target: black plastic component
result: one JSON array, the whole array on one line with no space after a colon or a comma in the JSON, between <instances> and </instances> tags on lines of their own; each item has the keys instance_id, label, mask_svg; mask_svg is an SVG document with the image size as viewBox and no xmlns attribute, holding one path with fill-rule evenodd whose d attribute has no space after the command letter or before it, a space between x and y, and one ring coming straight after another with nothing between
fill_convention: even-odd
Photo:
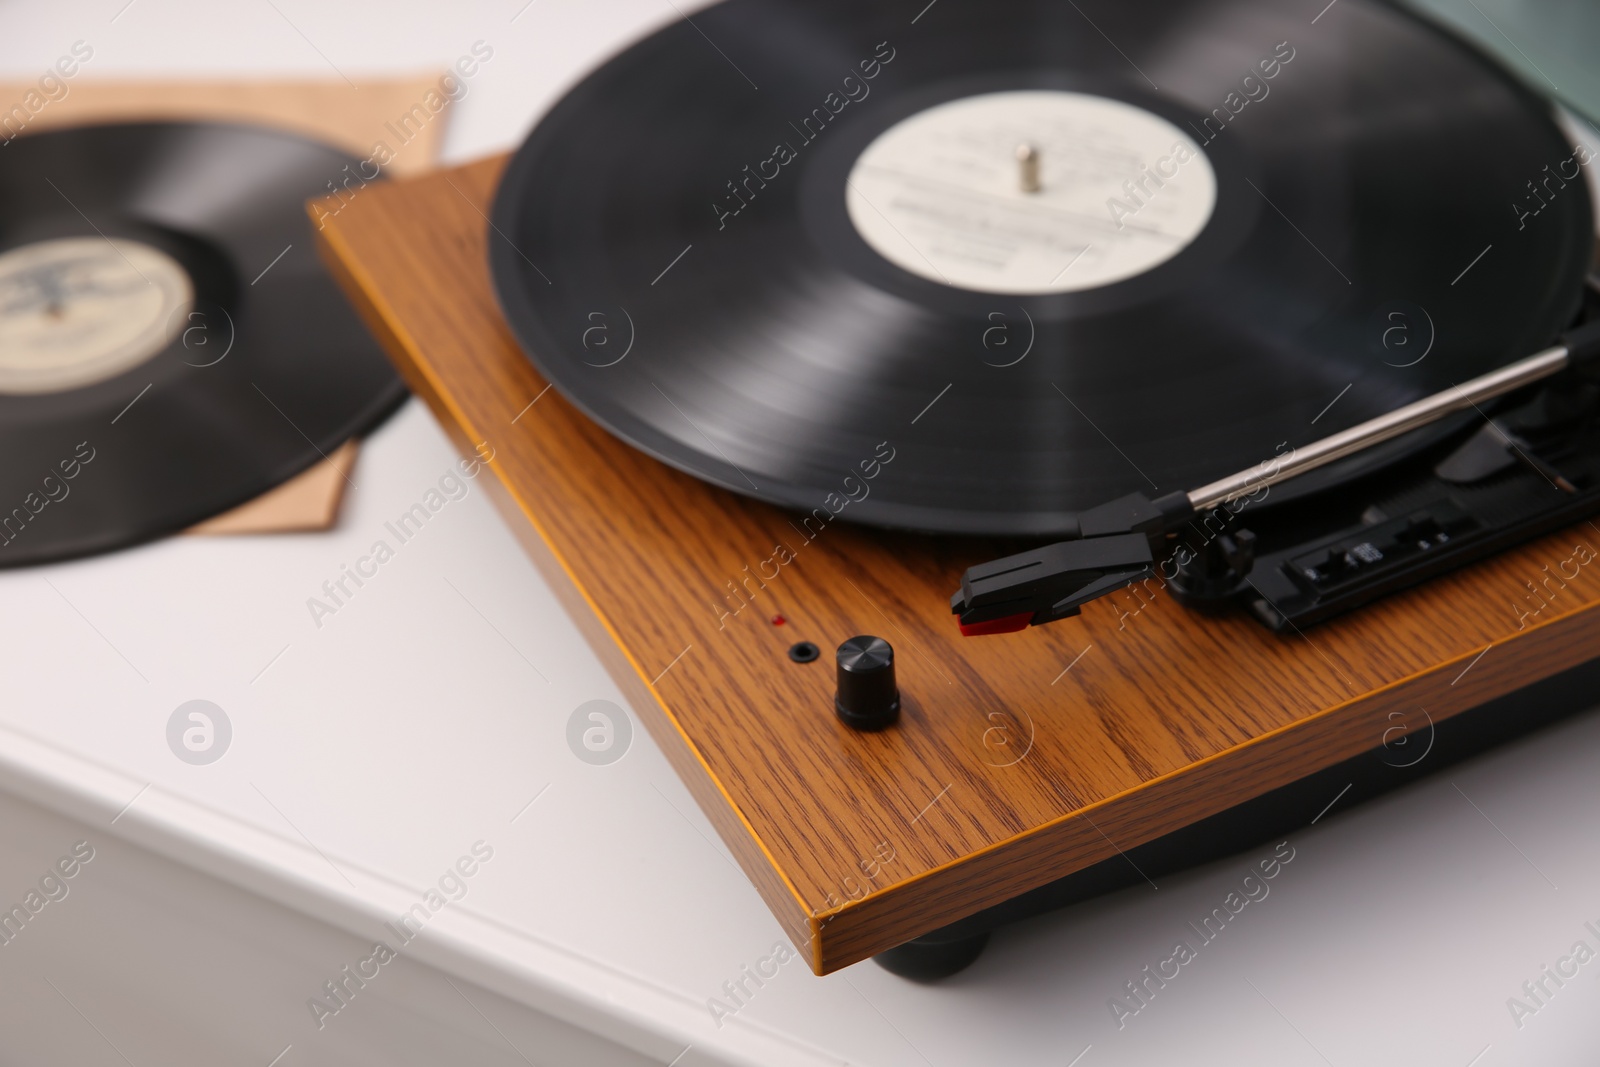
<instances>
[{"instance_id":1,"label":"black plastic component","mask_svg":"<svg viewBox=\"0 0 1600 1067\"><path fill-rule=\"evenodd\" d=\"M1512 449L1512 437L1493 420L1489 420L1476 432L1434 467L1434 474L1444 481L1454 485L1470 485L1481 482L1514 466L1519 461Z\"/></svg>"},{"instance_id":2,"label":"black plastic component","mask_svg":"<svg viewBox=\"0 0 1600 1067\"><path fill-rule=\"evenodd\" d=\"M876 963L897 976L920 982L934 982L952 976L969 966L978 958L989 939L990 934L986 931L975 935L942 939L938 934L916 939L872 957Z\"/></svg>"},{"instance_id":3,"label":"black plastic component","mask_svg":"<svg viewBox=\"0 0 1600 1067\"><path fill-rule=\"evenodd\" d=\"M821 651L817 645L808 641L803 641L792 644L788 650L788 657L795 663L811 663L820 657Z\"/></svg>"},{"instance_id":4,"label":"black plastic component","mask_svg":"<svg viewBox=\"0 0 1600 1067\"><path fill-rule=\"evenodd\" d=\"M1031 614L1033 625L1077 614L1080 605L1152 573L1155 563L1148 536L1142 533L1120 533L1062 542L969 568L964 574L961 588L952 599L952 611L958 614L963 627L1025 614Z\"/></svg>"},{"instance_id":5,"label":"black plastic component","mask_svg":"<svg viewBox=\"0 0 1600 1067\"><path fill-rule=\"evenodd\" d=\"M1195 515L1186 493L1176 491L1153 500L1140 493L1130 494L1083 512L1078 518L1079 536L1085 538L1128 533L1158 533L1174 529Z\"/></svg>"},{"instance_id":6,"label":"black plastic component","mask_svg":"<svg viewBox=\"0 0 1600 1067\"><path fill-rule=\"evenodd\" d=\"M1170 586L1175 596L1183 602L1199 606L1225 603L1245 589L1254 561L1256 537L1250 530L1241 529L1233 532L1225 532L1207 541L1199 551L1179 558L1188 560L1177 565Z\"/></svg>"},{"instance_id":7,"label":"black plastic component","mask_svg":"<svg viewBox=\"0 0 1600 1067\"><path fill-rule=\"evenodd\" d=\"M1452 500L1444 499L1405 515L1361 530L1356 534L1324 545L1284 562L1283 571L1308 593L1319 598L1413 574L1430 556L1441 555L1481 530L1481 524Z\"/></svg>"},{"instance_id":8,"label":"black plastic component","mask_svg":"<svg viewBox=\"0 0 1600 1067\"><path fill-rule=\"evenodd\" d=\"M858 730L881 730L893 724L899 717L900 697L896 683L893 650L889 642L877 636L861 635L845 640L837 650L837 689L835 709L841 721Z\"/></svg>"},{"instance_id":9,"label":"black plastic component","mask_svg":"<svg viewBox=\"0 0 1600 1067\"><path fill-rule=\"evenodd\" d=\"M1600 370L1600 318L1565 332L1560 339L1560 344L1567 349L1570 366L1584 376L1591 376Z\"/></svg>"}]
</instances>

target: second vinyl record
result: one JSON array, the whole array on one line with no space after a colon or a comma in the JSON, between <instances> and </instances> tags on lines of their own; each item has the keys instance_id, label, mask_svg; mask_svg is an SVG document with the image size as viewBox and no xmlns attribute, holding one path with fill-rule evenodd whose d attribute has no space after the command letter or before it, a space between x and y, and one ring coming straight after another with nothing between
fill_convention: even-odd
<instances>
[{"instance_id":1,"label":"second vinyl record","mask_svg":"<svg viewBox=\"0 0 1600 1067\"><path fill-rule=\"evenodd\" d=\"M400 382L317 258L305 204L361 163L325 145L263 127L205 123L146 123L65 129L17 138L0 157L0 567L100 552L179 530L273 488L380 421L406 394Z\"/></svg>"},{"instance_id":2,"label":"second vinyl record","mask_svg":"<svg viewBox=\"0 0 1600 1067\"><path fill-rule=\"evenodd\" d=\"M510 164L495 209L491 260L502 305L525 350L554 385L612 433L699 477L778 504L882 525L955 533L1050 534L1070 529L1073 513L1129 492L1184 491L1531 353L1549 343L1576 311L1592 240L1591 206L1582 182L1567 182L1519 216L1529 183L1574 154L1545 102L1469 46L1384 2L1345 0L1312 24L1320 4L1206 0L1177 4L1007 2L934 6L914 22L898 5L730 0L644 40L588 77L549 113Z\"/></svg>"}]
</instances>

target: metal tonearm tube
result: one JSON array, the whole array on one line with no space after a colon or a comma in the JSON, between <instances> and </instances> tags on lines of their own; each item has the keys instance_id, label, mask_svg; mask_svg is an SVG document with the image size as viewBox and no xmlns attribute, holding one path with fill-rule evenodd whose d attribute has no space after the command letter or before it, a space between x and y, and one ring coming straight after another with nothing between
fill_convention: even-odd
<instances>
[{"instance_id":1,"label":"metal tonearm tube","mask_svg":"<svg viewBox=\"0 0 1600 1067\"><path fill-rule=\"evenodd\" d=\"M1565 344L1557 344L1538 353L1306 445L1274 463L1270 473L1254 466L1186 493L1193 511L1203 511L1294 477L1403 434L1555 374L1571 365L1571 353Z\"/></svg>"}]
</instances>

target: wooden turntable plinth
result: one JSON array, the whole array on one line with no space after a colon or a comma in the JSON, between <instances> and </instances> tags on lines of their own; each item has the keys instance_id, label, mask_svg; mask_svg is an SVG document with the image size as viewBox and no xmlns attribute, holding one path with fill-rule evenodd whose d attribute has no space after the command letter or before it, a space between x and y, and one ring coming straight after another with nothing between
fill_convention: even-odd
<instances>
[{"instance_id":1,"label":"wooden turntable plinth","mask_svg":"<svg viewBox=\"0 0 1600 1067\"><path fill-rule=\"evenodd\" d=\"M1600 568L1570 564L1578 544L1594 556L1600 532L1586 523L1297 636L1277 636L1243 616L1199 617L1157 589L1116 595L1086 606L1082 617L1008 636L961 638L947 603L964 567L994 556L995 545L881 532L793 514L705 485L613 439L546 386L512 339L496 305L486 264L490 206L503 158L424 177L364 187L320 232L331 267L405 376L466 453L492 447L498 501L760 893L819 975L843 967L1364 752L1404 729L1439 720L1600 655ZM903 703L899 724L878 734L852 731L834 717L834 647L853 634L877 634L894 644ZM792 662L787 649L806 640L824 650L814 663Z\"/></svg>"}]
</instances>

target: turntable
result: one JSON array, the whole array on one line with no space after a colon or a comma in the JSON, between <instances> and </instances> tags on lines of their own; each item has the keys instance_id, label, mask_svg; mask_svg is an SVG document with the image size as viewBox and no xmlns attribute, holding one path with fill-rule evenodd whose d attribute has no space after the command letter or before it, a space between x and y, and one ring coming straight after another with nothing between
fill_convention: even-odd
<instances>
[{"instance_id":1,"label":"turntable","mask_svg":"<svg viewBox=\"0 0 1600 1067\"><path fill-rule=\"evenodd\" d=\"M1593 568L1600 487L1588 273L1594 237L1586 146L1561 130L1545 102L1460 40L1375 0L1309 6L1209 0L1149 12L1130 4L879 7L732 0L644 40L588 77L548 114L516 155L371 189L319 232L332 269L389 353L467 453L493 454L500 502L769 906L819 975L874 955L900 973L931 978L971 961L993 924L1270 838L1556 713L1558 691L1588 682L1600 628Z\"/></svg>"}]
</instances>

